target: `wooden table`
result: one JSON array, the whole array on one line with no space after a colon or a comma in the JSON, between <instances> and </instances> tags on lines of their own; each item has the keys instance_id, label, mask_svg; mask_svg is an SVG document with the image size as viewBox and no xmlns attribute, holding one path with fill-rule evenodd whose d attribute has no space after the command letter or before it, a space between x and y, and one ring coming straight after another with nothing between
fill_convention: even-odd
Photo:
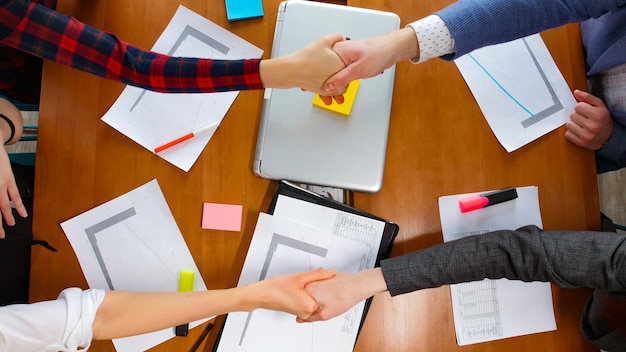
<instances>
[{"instance_id":1,"label":"wooden table","mask_svg":"<svg viewBox=\"0 0 626 352\"><path fill-rule=\"evenodd\" d=\"M123 85L51 63L45 63L40 115L40 130L37 154L34 223L35 236L48 241L59 250L56 255L38 247L33 248L31 291L31 302L55 298L62 289L72 286L88 288L76 257L58 224L156 178L159 182L175 219L209 288L222 288L236 285L258 213L266 210L277 183L255 177L251 172L263 91L242 92L199 159L189 172L185 173L144 149L99 120L123 90ZM562 128L512 153L507 153L496 140L454 64L440 59L421 64L399 63L397 70L384 184L382 190L375 194L353 193L354 206L400 224L401 229L393 251L394 256L442 242L437 202L438 196L515 186L537 185L545 229L599 229L599 210L593 153L581 150L564 140ZM456 345L448 288L444 287L391 298L386 293L376 296L354 351L529 351L538 349L571 352L593 350L578 331L578 320L589 290L566 290L552 287L558 331L462 347ZM179 2L161 1L157 7L149 0L102 0L94 2L61 0L58 9L98 28L111 32L136 45L150 48L166 26L178 6ZM186 0L182 4L265 50L264 58L269 56L279 0L264 0L265 17L228 23L223 0ZM544 33L543 37L572 89L586 87L579 32L575 25ZM200 230L202 202L244 204L243 228L240 233ZM448 0L414 1L348 0L349 5L392 11L402 16L402 26L448 4ZM156 347L154 351L187 351L202 329L191 330L189 338L176 338ZM95 342L91 351L113 351L112 343ZM212 332L201 350L210 351L216 336Z\"/></svg>"}]
</instances>

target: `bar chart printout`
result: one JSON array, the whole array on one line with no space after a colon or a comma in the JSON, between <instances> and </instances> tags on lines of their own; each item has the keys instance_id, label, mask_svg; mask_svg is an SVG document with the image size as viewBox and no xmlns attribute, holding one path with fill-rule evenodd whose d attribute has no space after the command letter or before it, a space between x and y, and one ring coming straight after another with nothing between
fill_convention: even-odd
<instances>
[{"instance_id":1,"label":"bar chart printout","mask_svg":"<svg viewBox=\"0 0 626 352\"><path fill-rule=\"evenodd\" d=\"M484 279L486 280L450 285L451 296L457 343L461 345L465 345L547 331L556 330L556 325L550 284L543 282L526 282L504 279L496 280ZM541 227L542 223L539 208L537 187L517 187L518 195L517 199L469 213L461 213L458 203L460 199L475 195L476 194L465 194L439 197L439 206L444 242L452 241L471 236L481 236L490 231L499 230L514 229L531 224Z\"/></svg>"},{"instance_id":2,"label":"bar chart printout","mask_svg":"<svg viewBox=\"0 0 626 352\"><path fill-rule=\"evenodd\" d=\"M456 291L459 312L459 316L462 320L460 333L468 341L502 337L503 333L497 296L497 288L494 281L489 280L469 283L459 287Z\"/></svg>"}]
</instances>

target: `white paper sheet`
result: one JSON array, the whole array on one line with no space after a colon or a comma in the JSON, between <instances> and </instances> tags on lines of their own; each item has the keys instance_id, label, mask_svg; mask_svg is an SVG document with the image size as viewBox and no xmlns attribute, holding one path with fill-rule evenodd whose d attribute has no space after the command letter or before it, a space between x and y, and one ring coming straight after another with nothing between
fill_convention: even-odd
<instances>
[{"instance_id":1,"label":"white paper sheet","mask_svg":"<svg viewBox=\"0 0 626 352\"><path fill-rule=\"evenodd\" d=\"M469 87L496 137L508 152L515 150L559 127L568 121L576 103L572 93L540 36L538 34L506 43L485 47L474 51L455 60L456 64Z\"/></svg>"},{"instance_id":2,"label":"white paper sheet","mask_svg":"<svg viewBox=\"0 0 626 352\"><path fill-rule=\"evenodd\" d=\"M338 271L357 272L369 249L362 242L345 237L336 235L278 217L260 213L258 220L239 281L239 286L254 282L277 275L307 271L320 267L337 269ZM258 309L251 313L230 313L227 318L217 352L232 352L241 351L252 352L333 351L337 352L353 350L364 305L364 301L358 304L356 308L328 321L303 324L296 323L294 315Z\"/></svg>"},{"instance_id":3,"label":"white paper sheet","mask_svg":"<svg viewBox=\"0 0 626 352\"><path fill-rule=\"evenodd\" d=\"M153 153L155 148L203 127L216 123L215 127L182 143L158 153L164 159L183 170L188 172L212 136L237 96L239 92L230 92L198 94L172 94L158 93L130 86L127 86L102 120ZM169 24L151 50L169 55L220 59L260 58L264 51L239 37L181 5Z\"/></svg>"},{"instance_id":4,"label":"white paper sheet","mask_svg":"<svg viewBox=\"0 0 626 352\"><path fill-rule=\"evenodd\" d=\"M550 283L536 282L528 283L504 279L488 280L450 285L457 341L459 345L464 345L528 334L554 330L556 327ZM439 197L439 206L444 242L496 230L513 229L528 225L542 226L538 197L537 186L517 188L518 198L514 200L505 202L467 213L461 213L458 201L477 193Z\"/></svg>"},{"instance_id":5,"label":"white paper sheet","mask_svg":"<svg viewBox=\"0 0 626 352\"><path fill-rule=\"evenodd\" d=\"M367 248L367 256L360 265L359 270L369 269L374 267L385 226L385 222L319 205L283 195L279 195L274 211L274 216L288 219L295 222L335 235L355 240L364 244Z\"/></svg>"},{"instance_id":6,"label":"white paper sheet","mask_svg":"<svg viewBox=\"0 0 626 352\"><path fill-rule=\"evenodd\" d=\"M61 226L74 250L90 288L127 291L177 291L180 271L191 271L195 273L194 291L208 290L177 225L156 180L153 180L138 188L62 223ZM142 352L175 336L173 327L152 333L112 340L118 352ZM190 323L190 328L197 326L205 320Z\"/></svg>"}]
</instances>

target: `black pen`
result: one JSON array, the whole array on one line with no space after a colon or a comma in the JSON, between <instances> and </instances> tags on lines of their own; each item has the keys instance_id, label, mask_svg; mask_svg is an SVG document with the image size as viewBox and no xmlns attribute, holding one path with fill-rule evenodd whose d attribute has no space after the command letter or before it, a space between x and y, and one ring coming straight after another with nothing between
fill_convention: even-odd
<instances>
[{"instance_id":1,"label":"black pen","mask_svg":"<svg viewBox=\"0 0 626 352\"><path fill-rule=\"evenodd\" d=\"M203 341L208 335L214 326L214 324L213 323L209 323L205 329L196 341L189 351L190 352L195 352L200 346Z\"/></svg>"}]
</instances>

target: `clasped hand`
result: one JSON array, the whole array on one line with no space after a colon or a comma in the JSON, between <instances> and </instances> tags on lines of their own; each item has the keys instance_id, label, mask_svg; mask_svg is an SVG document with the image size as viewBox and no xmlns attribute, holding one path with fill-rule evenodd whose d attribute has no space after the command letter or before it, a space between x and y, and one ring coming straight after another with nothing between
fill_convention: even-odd
<instances>
[{"instance_id":1,"label":"clasped hand","mask_svg":"<svg viewBox=\"0 0 626 352\"><path fill-rule=\"evenodd\" d=\"M384 37L359 40L349 40L340 34L331 34L320 38L292 54L277 58L272 62L261 63L268 68L262 78L266 87L287 87L292 86L299 87L304 90L319 93L321 98L327 105L332 103L333 98L339 103L343 103L343 96L349 83L354 80L373 77L380 74L395 63L395 59L392 55L379 54L386 51ZM280 70L272 68L273 64L280 64Z\"/></svg>"},{"instance_id":2,"label":"clasped hand","mask_svg":"<svg viewBox=\"0 0 626 352\"><path fill-rule=\"evenodd\" d=\"M320 269L303 273L273 277L250 285L253 292L247 294L260 300L260 304L255 307L287 312L296 315L298 323L326 320L333 318L345 312L361 301L387 289L381 273L376 269L369 270L357 273L338 273L333 270Z\"/></svg>"}]
</instances>

